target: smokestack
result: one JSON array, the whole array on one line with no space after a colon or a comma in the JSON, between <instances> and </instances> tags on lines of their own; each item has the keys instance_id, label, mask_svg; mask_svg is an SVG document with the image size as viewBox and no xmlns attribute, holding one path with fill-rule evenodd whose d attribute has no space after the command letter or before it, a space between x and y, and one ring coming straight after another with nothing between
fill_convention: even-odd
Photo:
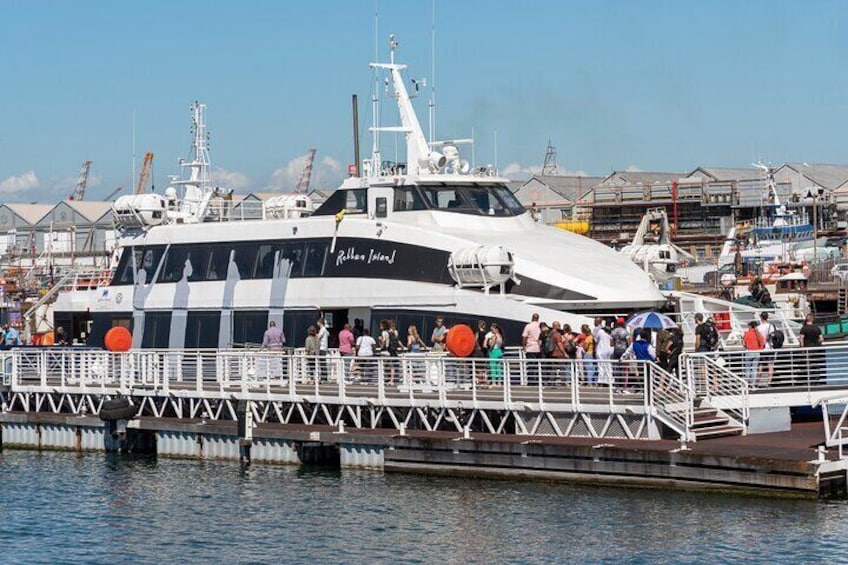
<instances>
[{"instance_id":1,"label":"smokestack","mask_svg":"<svg viewBox=\"0 0 848 565\"><path fill-rule=\"evenodd\" d=\"M360 159L359 131L358 116L358 99L356 94L352 94L352 100L354 148L354 172L356 177L361 177L360 168L361 164Z\"/></svg>"}]
</instances>

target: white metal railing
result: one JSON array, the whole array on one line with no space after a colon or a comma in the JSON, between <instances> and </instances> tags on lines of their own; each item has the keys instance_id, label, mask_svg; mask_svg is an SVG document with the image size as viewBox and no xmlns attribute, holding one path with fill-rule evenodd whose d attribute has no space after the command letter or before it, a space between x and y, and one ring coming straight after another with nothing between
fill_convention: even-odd
<instances>
[{"instance_id":1,"label":"white metal railing","mask_svg":"<svg viewBox=\"0 0 848 565\"><path fill-rule=\"evenodd\" d=\"M686 379L677 374L666 371L654 363L645 363L643 367L648 390L646 404L651 408L653 415L679 434L682 441L694 440L692 429L694 421L694 408L695 392L689 385Z\"/></svg>"},{"instance_id":2,"label":"white metal railing","mask_svg":"<svg viewBox=\"0 0 848 565\"><path fill-rule=\"evenodd\" d=\"M751 391L758 392L768 391L778 392L826 390L836 388L848 388L848 343L842 342L831 345L807 348L783 348L775 350L745 351L724 351L690 354L691 358L700 357L711 360L721 367L746 381Z\"/></svg>"},{"instance_id":3,"label":"white metal railing","mask_svg":"<svg viewBox=\"0 0 848 565\"><path fill-rule=\"evenodd\" d=\"M844 448L848 441L848 425L846 425L846 418L848 418L848 396L842 395L833 397L821 399L815 406L821 406L823 418L822 418L826 440L825 441L826 447L837 447L839 459L842 459L844 455Z\"/></svg>"},{"instance_id":4,"label":"white metal railing","mask_svg":"<svg viewBox=\"0 0 848 565\"><path fill-rule=\"evenodd\" d=\"M308 356L301 350L136 350L124 353L78 348L20 348L2 354L2 382L14 392L166 395L199 398L238 398L295 402L305 401L345 404L530 410L562 412L640 413L659 420L686 440L691 429L696 399L701 398L744 427L749 419L752 394L820 391L815 397L848 390L848 342L825 347L784 349L753 356L743 351L684 354L681 360L682 376L665 372L653 363L634 361L545 359L529 359L512 349L504 359L456 358L434 353L407 354L399 357L341 357L336 350L325 356ZM745 368L756 367L758 381L746 381ZM762 397L771 404L780 400Z\"/></svg>"},{"instance_id":5,"label":"white metal railing","mask_svg":"<svg viewBox=\"0 0 848 565\"><path fill-rule=\"evenodd\" d=\"M497 360L484 358L457 358L436 354L408 354L397 357L342 357L335 351L325 356L308 356L301 350L278 351L234 350L135 350L123 354L91 349L63 348L23 349L12 350L9 383L13 391L86 393L165 394L218 398L240 395L246 398L272 397L276 399L345 402L351 399L391 405L480 406L508 409L518 407L575 411L590 405L596 410L650 412L649 398L664 402L669 398L660 375L649 371L646 363L579 360L534 359L512 356ZM654 388L654 396L645 394L646 378Z\"/></svg>"},{"instance_id":6,"label":"white metal railing","mask_svg":"<svg viewBox=\"0 0 848 565\"><path fill-rule=\"evenodd\" d=\"M705 399L709 406L720 410L737 424L746 429L749 421L750 413L749 385L746 380L727 368L723 358L703 353L696 353L685 356L685 364L690 388Z\"/></svg>"}]
</instances>

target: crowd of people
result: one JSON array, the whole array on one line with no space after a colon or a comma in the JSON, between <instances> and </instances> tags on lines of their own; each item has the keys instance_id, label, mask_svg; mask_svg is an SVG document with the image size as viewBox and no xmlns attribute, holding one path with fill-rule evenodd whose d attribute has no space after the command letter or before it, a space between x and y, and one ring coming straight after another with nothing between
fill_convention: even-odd
<instances>
[{"instance_id":1,"label":"crowd of people","mask_svg":"<svg viewBox=\"0 0 848 565\"><path fill-rule=\"evenodd\" d=\"M683 350L683 334L679 328L653 330L649 328L628 328L624 317L595 318L593 326L584 323L579 329L555 321L550 324L539 320L538 314L534 314L523 330L521 346L527 360L547 358L579 361L581 384L614 387L625 393L641 384L630 378L636 374L632 361L653 361L669 372L677 372L679 363L679 358Z\"/></svg>"},{"instance_id":2,"label":"crowd of people","mask_svg":"<svg viewBox=\"0 0 848 565\"><path fill-rule=\"evenodd\" d=\"M588 323L574 329L568 323L540 321L538 314L533 314L521 333L520 347L527 362L527 383L534 384L541 378L562 374L556 364L532 362L543 359L573 361L578 368L580 382L585 385L614 387L623 393L642 386L635 377L637 362L652 361L671 374L680 374L680 357L684 350L684 335L679 327L659 328L629 327L624 317L597 317L591 327ZM428 339L421 335L415 323L409 325L403 339L394 320L381 319L374 336L359 318L352 324L346 323L335 337L340 357L351 359L343 366L354 377L375 375L378 358L383 357L384 370L389 385L401 378L402 365L397 358L404 354L413 356L427 352L447 353L448 327L443 316L438 316ZM752 321L742 339L745 351L744 374L750 385L769 386L774 378L776 351L783 347L785 340L783 332L769 320L768 312L762 312L758 321ZM497 386L503 383L503 363L506 341L500 325L479 320L471 359L488 359L488 362L475 364L475 378L479 384ZM307 328L305 350L317 379L327 379L331 333L323 317ZM695 352L717 351L720 345L719 333L713 320L699 313L695 317ZM801 346L814 347L822 344L821 331L810 315L800 333ZM287 342L281 329L272 321L264 336L262 349L282 350ZM414 372L424 373L422 362L412 364Z\"/></svg>"}]
</instances>

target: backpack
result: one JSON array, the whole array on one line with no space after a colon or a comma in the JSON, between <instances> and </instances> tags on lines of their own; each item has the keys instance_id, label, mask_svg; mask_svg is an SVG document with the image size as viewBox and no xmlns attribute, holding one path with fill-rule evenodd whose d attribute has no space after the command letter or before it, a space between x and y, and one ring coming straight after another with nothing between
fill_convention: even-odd
<instances>
[{"instance_id":1,"label":"backpack","mask_svg":"<svg viewBox=\"0 0 848 565\"><path fill-rule=\"evenodd\" d=\"M577 346L571 339L565 338L564 341L564 349L566 356L572 359L576 357L577 350Z\"/></svg>"},{"instance_id":2,"label":"backpack","mask_svg":"<svg viewBox=\"0 0 848 565\"><path fill-rule=\"evenodd\" d=\"M623 334L623 332L613 332L613 341L614 357L620 358L628 348L628 344L626 334Z\"/></svg>"},{"instance_id":3,"label":"backpack","mask_svg":"<svg viewBox=\"0 0 848 565\"><path fill-rule=\"evenodd\" d=\"M704 345L708 351L715 351L719 349L720 338L717 329L711 319L704 322L706 331L703 337L704 339Z\"/></svg>"},{"instance_id":4,"label":"backpack","mask_svg":"<svg viewBox=\"0 0 848 565\"><path fill-rule=\"evenodd\" d=\"M399 347L399 341L397 333L393 331L389 330L388 333L388 337L387 350L390 355L395 356L397 355Z\"/></svg>"},{"instance_id":5,"label":"backpack","mask_svg":"<svg viewBox=\"0 0 848 565\"><path fill-rule=\"evenodd\" d=\"M546 357L550 357L554 351L555 347L553 336L553 331L549 331L545 336L543 342L543 347Z\"/></svg>"},{"instance_id":6,"label":"backpack","mask_svg":"<svg viewBox=\"0 0 848 565\"><path fill-rule=\"evenodd\" d=\"M769 336L769 343L773 349L779 349L783 347L785 339L785 336L782 330L775 328L773 332Z\"/></svg>"}]
</instances>

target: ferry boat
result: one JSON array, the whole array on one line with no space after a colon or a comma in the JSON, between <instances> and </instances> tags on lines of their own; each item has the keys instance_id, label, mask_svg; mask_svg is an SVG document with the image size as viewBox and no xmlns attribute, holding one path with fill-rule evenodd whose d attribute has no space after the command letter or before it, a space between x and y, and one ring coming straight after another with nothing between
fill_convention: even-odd
<instances>
[{"instance_id":1,"label":"ferry boat","mask_svg":"<svg viewBox=\"0 0 848 565\"><path fill-rule=\"evenodd\" d=\"M74 340L101 347L106 331L119 324L131 329L135 348L225 348L260 342L270 320L283 328L290 346L302 345L307 327L323 315L334 334L354 319L373 329L382 317L395 320L402 333L414 323L426 340L439 314L448 322L499 321L509 342L518 342L522 327L535 312L548 322L556 320L578 327L592 314L629 312L662 306L667 301L646 273L623 255L588 238L537 223L507 188L507 181L490 168L473 168L461 158L457 141L427 142L402 75L407 66L395 62L396 42L392 38L390 63L372 63L373 72L386 75L387 95L396 100L400 126L382 127L377 120L379 99L374 98L373 152L316 210L307 194L282 195L262 204L261 219L237 221L230 193L211 186L204 105L194 104L194 140L191 158L182 164L186 174L163 194L128 195L117 199L113 209L122 228L117 265L110 284L85 294L61 294L54 307L54 323L72 329ZM377 138L383 132L402 133L406 143L405 163L383 162Z\"/></svg>"}]
</instances>

